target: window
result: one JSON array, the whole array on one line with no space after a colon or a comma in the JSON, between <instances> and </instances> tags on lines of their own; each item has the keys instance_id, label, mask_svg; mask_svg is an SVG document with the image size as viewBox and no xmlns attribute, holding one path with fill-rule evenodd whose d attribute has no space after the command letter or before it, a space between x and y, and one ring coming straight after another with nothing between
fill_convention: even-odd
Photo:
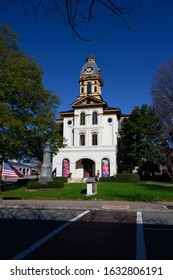
<instances>
[{"instance_id":1,"label":"window","mask_svg":"<svg viewBox=\"0 0 173 280\"><path fill-rule=\"evenodd\" d=\"M70 163L68 159L64 159L63 161L62 168L62 176L64 177L68 177L70 172Z\"/></svg>"},{"instance_id":2,"label":"window","mask_svg":"<svg viewBox=\"0 0 173 280\"><path fill-rule=\"evenodd\" d=\"M80 125L85 125L85 113L83 111L80 116Z\"/></svg>"},{"instance_id":3,"label":"window","mask_svg":"<svg viewBox=\"0 0 173 280\"><path fill-rule=\"evenodd\" d=\"M92 124L97 124L98 122L97 112L93 112L92 117Z\"/></svg>"},{"instance_id":4,"label":"window","mask_svg":"<svg viewBox=\"0 0 173 280\"><path fill-rule=\"evenodd\" d=\"M94 86L94 92L97 92L97 86Z\"/></svg>"},{"instance_id":5,"label":"window","mask_svg":"<svg viewBox=\"0 0 173 280\"><path fill-rule=\"evenodd\" d=\"M85 146L85 134L80 134L80 146Z\"/></svg>"},{"instance_id":6,"label":"window","mask_svg":"<svg viewBox=\"0 0 173 280\"><path fill-rule=\"evenodd\" d=\"M84 87L82 85L81 89L81 93L84 93Z\"/></svg>"},{"instance_id":7,"label":"window","mask_svg":"<svg viewBox=\"0 0 173 280\"><path fill-rule=\"evenodd\" d=\"M95 132L93 135L92 133L92 145L98 145L98 136Z\"/></svg>"},{"instance_id":8,"label":"window","mask_svg":"<svg viewBox=\"0 0 173 280\"><path fill-rule=\"evenodd\" d=\"M109 159L105 158L103 158L102 161L102 177L109 177L110 175L110 164Z\"/></svg>"},{"instance_id":9,"label":"window","mask_svg":"<svg viewBox=\"0 0 173 280\"><path fill-rule=\"evenodd\" d=\"M112 123L112 118L108 118L108 123Z\"/></svg>"},{"instance_id":10,"label":"window","mask_svg":"<svg viewBox=\"0 0 173 280\"><path fill-rule=\"evenodd\" d=\"M88 82L87 87L87 94L91 94L91 82Z\"/></svg>"}]
</instances>

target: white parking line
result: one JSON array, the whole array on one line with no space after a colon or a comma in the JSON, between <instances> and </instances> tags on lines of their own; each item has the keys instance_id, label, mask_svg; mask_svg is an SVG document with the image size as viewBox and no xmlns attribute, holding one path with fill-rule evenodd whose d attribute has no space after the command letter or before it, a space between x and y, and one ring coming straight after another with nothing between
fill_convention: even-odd
<instances>
[{"instance_id":1,"label":"white parking line","mask_svg":"<svg viewBox=\"0 0 173 280\"><path fill-rule=\"evenodd\" d=\"M90 211L88 210L83 212L77 216L73 218L67 222L65 223L61 226L57 228L42 238L35 243L30 246L26 249L14 257L13 256L12 260L20 260L22 259L29 254L39 247L54 236L70 225L72 223L88 213Z\"/></svg>"},{"instance_id":2,"label":"white parking line","mask_svg":"<svg viewBox=\"0 0 173 280\"><path fill-rule=\"evenodd\" d=\"M146 260L146 251L145 247L144 232L143 225L142 214L141 212L137 212L136 223L136 259L139 260Z\"/></svg>"}]
</instances>

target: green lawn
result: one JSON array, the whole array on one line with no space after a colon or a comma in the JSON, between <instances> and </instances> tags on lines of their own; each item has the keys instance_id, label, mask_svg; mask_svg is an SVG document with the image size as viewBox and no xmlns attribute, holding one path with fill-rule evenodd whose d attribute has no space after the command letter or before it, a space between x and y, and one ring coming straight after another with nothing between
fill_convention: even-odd
<instances>
[{"instance_id":1,"label":"green lawn","mask_svg":"<svg viewBox=\"0 0 173 280\"><path fill-rule=\"evenodd\" d=\"M73 183L65 183L64 188L60 189L52 189L28 190L23 186L17 186L13 185L3 186L2 190L1 197L10 199L14 198L19 199L76 199L85 200L89 199L108 200L121 200L144 201L150 201L173 200L173 184L165 183L150 182L128 183L119 183L111 182L107 183L103 182L104 183L98 183L97 194L92 196L86 196L86 184L82 183L75 184Z\"/></svg>"}]
</instances>

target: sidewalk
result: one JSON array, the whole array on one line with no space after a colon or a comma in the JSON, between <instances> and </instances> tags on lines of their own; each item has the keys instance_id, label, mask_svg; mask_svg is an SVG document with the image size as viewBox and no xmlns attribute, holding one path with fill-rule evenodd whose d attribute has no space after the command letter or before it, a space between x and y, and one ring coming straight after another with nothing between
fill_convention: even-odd
<instances>
[{"instance_id":1,"label":"sidewalk","mask_svg":"<svg viewBox=\"0 0 173 280\"><path fill-rule=\"evenodd\" d=\"M119 210L132 211L150 211L173 212L173 201L151 202L144 202L122 201L113 201L91 200L0 200L0 209L8 208L35 209L46 209L51 210L55 209L78 210L114 210L121 211Z\"/></svg>"}]
</instances>

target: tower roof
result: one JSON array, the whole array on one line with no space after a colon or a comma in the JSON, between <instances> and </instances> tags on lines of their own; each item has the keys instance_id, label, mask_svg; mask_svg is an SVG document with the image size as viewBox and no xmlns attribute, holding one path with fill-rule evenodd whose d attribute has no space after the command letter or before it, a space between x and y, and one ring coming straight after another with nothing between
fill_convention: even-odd
<instances>
[{"instance_id":1,"label":"tower roof","mask_svg":"<svg viewBox=\"0 0 173 280\"><path fill-rule=\"evenodd\" d=\"M81 75L85 75L86 73L90 74L90 70L88 72L87 69L92 69L91 70L93 75L94 74L99 74L101 77L101 71L98 67L96 63L96 59L95 56L91 55L92 56L88 56L86 60L86 62L82 68L80 74Z\"/></svg>"}]
</instances>

